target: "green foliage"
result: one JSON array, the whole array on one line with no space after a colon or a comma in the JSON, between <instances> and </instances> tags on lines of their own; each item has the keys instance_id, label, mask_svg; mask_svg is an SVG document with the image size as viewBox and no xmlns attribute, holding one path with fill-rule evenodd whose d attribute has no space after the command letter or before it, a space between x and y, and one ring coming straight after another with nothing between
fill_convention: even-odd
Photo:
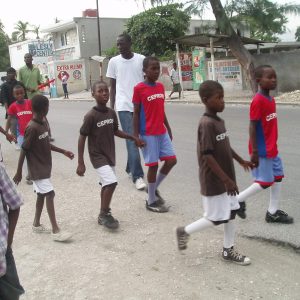
<instances>
[{"instance_id":1,"label":"green foliage","mask_svg":"<svg viewBox=\"0 0 300 300\"><path fill-rule=\"evenodd\" d=\"M134 51L141 53L147 56L153 54L157 56L162 56L166 52L170 50L175 52L175 46L174 39L185 34L189 26L190 17L186 12L182 11L182 5L178 4L172 4L153 8L152 8L129 19L127 23L127 29L132 38L133 43L132 47Z\"/></svg>"},{"instance_id":2,"label":"green foliage","mask_svg":"<svg viewBox=\"0 0 300 300\"><path fill-rule=\"evenodd\" d=\"M286 16L288 14L300 14L300 5L296 5L288 4L281 5L271 1L267 0L232 0L226 2L225 10L227 15L231 21L235 21L237 23L245 22L249 25L250 31L250 36L254 38L263 40L268 41L278 41L277 35L285 32L286 28L285 26L288 20Z\"/></svg>"},{"instance_id":3,"label":"green foliage","mask_svg":"<svg viewBox=\"0 0 300 300\"><path fill-rule=\"evenodd\" d=\"M295 40L299 42L300 42L300 26L298 27L297 28L295 34Z\"/></svg>"},{"instance_id":4,"label":"green foliage","mask_svg":"<svg viewBox=\"0 0 300 300\"><path fill-rule=\"evenodd\" d=\"M109 58L111 58L119 54L119 51L117 47L115 46L112 47L108 49L104 52L106 57Z\"/></svg>"},{"instance_id":5,"label":"green foliage","mask_svg":"<svg viewBox=\"0 0 300 300\"><path fill-rule=\"evenodd\" d=\"M8 35L4 32L4 27L1 21L0 22L0 69L1 71L5 71L10 65L9 52L8 47L9 43L9 39Z\"/></svg>"},{"instance_id":6,"label":"green foliage","mask_svg":"<svg viewBox=\"0 0 300 300\"><path fill-rule=\"evenodd\" d=\"M29 23L27 22L18 21L15 25L14 29L17 30L12 33L12 40L15 41L25 41L27 39L26 36L31 30L29 28Z\"/></svg>"}]
</instances>

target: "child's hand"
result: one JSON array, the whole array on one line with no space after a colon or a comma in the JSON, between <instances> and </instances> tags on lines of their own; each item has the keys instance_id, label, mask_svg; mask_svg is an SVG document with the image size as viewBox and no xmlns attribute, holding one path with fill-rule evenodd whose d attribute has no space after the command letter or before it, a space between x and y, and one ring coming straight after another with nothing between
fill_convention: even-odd
<instances>
[{"instance_id":1,"label":"child's hand","mask_svg":"<svg viewBox=\"0 0 300 300\"><path fill-rule=\"evenodd\" d=\"M84 176L84 174L86 170L85 164L83 162L82 164L78 164L77 170L76 171L77 175L82 176Z\"/></svg>"},{"instance_id":2,"label":"child's hand","mask_svg":"<svg viewBox=\"0 0 300 300\"><path fill-rule=\"evenodd\" d=\"M259 159L258 154L257 152L253 152L251 156L251 161L253 165L253 168L257 168L259 164Z\"/></svg>"},{"instance_id":3,"label":"child's hand","mask_svg":"<svg viewBox=\"0 0 300 300\"><path fill-rule=\"evenodd\" d=\"M17 141L15 136L11 134L7 133L6 135L6 139L11 143L11 142L15 142L16 144Z\"/></svg>"},{"instance_id":4,"label":"child's hand","mask_svg":"<svg viewBox=\"0 0 300 300\"><path fill-rule=\"evenodd\" d=\"M134 138L136 139L134 140L137 147L144 147L146 144L144 141L138 138Z\"/></svg>"},{"instance_id":5,"label":"child's hand","mask_svg":"<svg viewBox=\"0 0 300 300\"><path fill-rule=\"evenodd\" d=\"M237 186L235 182L232 180L228 178L229 179L224 182L226 190L228 195L233 196L235 196L239 194L239 191Z\"/></svg>"},{"instance_id":6,"label":"child's hand","mask_svg":"<svg viewBox=\"0 0 300 300\"><path fill-rule=\"evenodd\" d=\"M18 185L21 181L22 179L22 172L17 172L13 178L13 181L16 182L14 183Z\"/></svg>"},{"instance_id":7,"label":"child's hand","mask_svg":"<svg viewBox=\"0 0 300 300\"><path fill-rule=\"evenodd\" d=\"M240 162L240 164L244 169L245 171L249 171L249 170L254 168L254 164L252 162L243 160L244 161Z\"/></svg>"},{"instance_id":8,"label":"child's hand","mask_svg":"<svg viewBox=\"0 0 300 300\"><path fill-rule=\"evenodd\" d=\"M74 157L74 154L70 151L64 151L64 155L71 159L71 161Z\"/></svg>"}]
</instances>

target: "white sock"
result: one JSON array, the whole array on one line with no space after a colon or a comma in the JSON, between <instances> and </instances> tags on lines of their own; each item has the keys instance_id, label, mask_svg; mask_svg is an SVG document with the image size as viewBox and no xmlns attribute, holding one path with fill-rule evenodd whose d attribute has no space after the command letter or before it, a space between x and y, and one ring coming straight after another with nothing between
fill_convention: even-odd
<instances>
[{"instance_id":1,"label":"white sock","mask_svg":"<svg viewBox=\"0 0 300 300\"><path fill-rule=\"evenodd\" d=\"M270 194L270 198L269 207L268 209L269 213L273 214L277 211L279 207L279 203L281 190L281 182L274 182L272 186L271 185Z\"/></svg>"},{"instance_id":2,"label":"white sock","mask_svg":"<svg viewBox=\"0 0 300 300\"><path fill-rule=\"evenodd\" d=\"M263 189L260 184L255 182L246 189L244 191L240 192L237 198L239 202L243 202L249 197L250 197L263 190Z\"/></svg>"},{"instance_id":3,"label":"white sock","mask_svg":"<svg viewBox=\"0 0 300 300\"><path fill-rule=\"evenodd\" d=\"M202 218L186 226L185 227L184 229L186 233L191 234L196 232L199 231L203 230L214 225L212 222L205 218Z\"/></svg>"},{"instance_id":4,"label":"white sock","mask_svg":"<svg viewBox=\"0 0 300 300\"><path fill-rule=\"evenodd\" d=\"M155 192L156 183L155 182L153 183L148 183L148 200L147 198L148 205L150 205L154 203L156 201Z\"/></svg>"},{"instance_id":5,"label":"white sock","mask_svg":"<svg viewBox=\"0 0 300 300\"><path fill-rule=\"evenodd\" d=\"M235 230L235 222L232 220L227 223L224 223L224 245L223 243L224 248L232 248L230 247L234 246Z\"/></svg>"}]
</instances>

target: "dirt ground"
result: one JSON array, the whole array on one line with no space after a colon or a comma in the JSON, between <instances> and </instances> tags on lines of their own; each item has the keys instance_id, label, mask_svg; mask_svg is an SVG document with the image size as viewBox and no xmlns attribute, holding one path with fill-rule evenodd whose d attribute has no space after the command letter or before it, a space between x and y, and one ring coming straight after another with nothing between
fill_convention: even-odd
<instances>
[{"instance_id":1,"label":"dirt ground","mask_svg":"<svg viewBox=\"0 0 300 300\"><path fill-rule=\"evenodd\" d=\"M252 265L244 267L224 262L220 259L220 251L222 247L222 228L218 227L192 236L186 251L182 254L177 251L175 235L175 227L193 221L185 219L180 207L173 206L168 214L154 214L144 209L145 193L136 191L122 170L116 170L120 175L119 185L114 196L112 208L114 215L120 220L120 228L118 232L112 233L99 226L96 221L99 208L99 190L92 172L88 172L83 179L72 175L75 170L75 164L56 153L53 158L54 163L53 182L56 192L56 200L57 217L62 228L74 232L73 240L69 243L57 243L52 241L50 235L31 233L31 227L35 203L32 187L22 182L19 187L25 201L20 217L13 247L20 278L26 292L21 300L34 300L133 299L286 299L299 299L300 289L300 256L292 250L253 240L237 237L238 248L252 259ZM14 158L16 151L9 145L4 147L11 147L6 159L7 168L11 176L16 166ZM49 226L48 217L44 211L42 222Z\"/></svg>"}]
</instances>

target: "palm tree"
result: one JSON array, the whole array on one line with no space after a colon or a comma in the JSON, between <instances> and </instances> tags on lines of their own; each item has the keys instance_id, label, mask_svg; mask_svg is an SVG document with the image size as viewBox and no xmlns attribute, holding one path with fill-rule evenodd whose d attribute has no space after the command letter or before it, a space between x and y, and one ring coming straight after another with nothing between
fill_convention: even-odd
<instances>
[{"instance_id":1,"label":"palm tree","mask_svg":"<svg viewBox=\"0 0 300 300\"><path fill-rule=\"evenodd\" d=\"M37 25L33 25L33 30L32 28L31 32L35 33L36 37L36 39L40 39L39 35L40 29L40 25L36 26Z\"/></svg>"},{"instance_id":2,"label":"palm tree","mask_svg":"<svg viewBox=\"0 0 300 300\"><path fill-rule=\"evenodd\" d=\"M25 41L26 39L26 34L30 32L30 29L28 28L29 24L30 23L26 22L18 21L15 25L14 29L17 29L12 34L13 37L17 38L18 41Z\"/></svg>"}]
</instances>

